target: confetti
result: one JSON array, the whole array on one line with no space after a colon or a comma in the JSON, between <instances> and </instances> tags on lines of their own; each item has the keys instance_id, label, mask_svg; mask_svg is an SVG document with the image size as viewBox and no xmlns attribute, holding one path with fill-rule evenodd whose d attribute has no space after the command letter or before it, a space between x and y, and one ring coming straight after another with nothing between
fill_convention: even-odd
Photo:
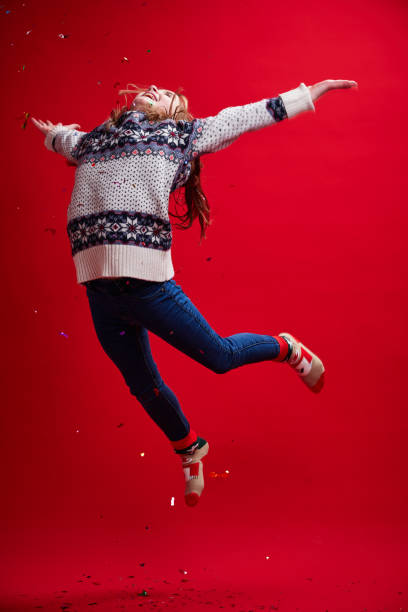
<instances>
[{"instance_id":1,"label":"confetti","mask_svg":"<svg viewBox=\"0 0 408 612\"><path fill-rule=\"evenodd\" d=\"M64 34L60 33L58 36L58 37L63 38L67 38L71 35L67 34Z\"/></svg>"},{"instance_id":2,"label":"confetti","mask_svg":"<svg viewBox=\"0 0 408 612\"><path fill-rule=\"evenodd\" d=\"M229 477L229 471L227 470L226 469L224 473L210 472L209 475L212 478L219 478L217 477L224 478L224 479Z\"/></svg>"},{"instance_id":3,"label":"confetti","mask_svg":"<svg viewBox=\"0 0 408 612\"><path fill-rule=\"evenodd\" d=\"M171 506L175 506L174 505L175 498L173 496L171 499Z\"/></svg>"},{"instance_id":4,"label":"confetti","mask_svg":"<svg viewBox=\"0 0 408 612\"><path fill-rule=\"evenodd\" d=\"M140 455L141 456L143 457L145 454L144 452L141 452Z\"/></svg>"},{"instance_id":5,"label":"confetti","mask_svg":"<svg viewBox=\"0 0 408 612\"><path fill-rule=\"evenodd\" d=\"M124 57L123 57L121 61L121 63L128 62L129 62L128 58Z\"/></svg>"},{"instance_id":6,"label":"confetti","mask_svg":"<svg viewBox=\"0 0 408 612\"><path fill-rule=\"evenodd\" d=\"M30 30L26 32L26 35L30 34L32 31L33 30Z\"/></svg>"},{"instance_id":7,"label":"confetti","mask_svg":"<svg viewBox=\"0 0 408 612\"><path fill-rule=\"evenodd\" d=\"M70 337L68 335L63 332L60 332L60 335L62 335L67 338Z\"/></svg>"},{"instance_id":8,"label":"confetti","mask_svg":"<svg viewBox=\"0 0 408 612\"><path fill-rule=\"evenodd\" d=\"M25 129L27 124L28 118L31 116L30 113L26 113L28 112L24 113L24 118L25 118L24 122L22 126L22 129Z\"/></svg>"}]
</instances>

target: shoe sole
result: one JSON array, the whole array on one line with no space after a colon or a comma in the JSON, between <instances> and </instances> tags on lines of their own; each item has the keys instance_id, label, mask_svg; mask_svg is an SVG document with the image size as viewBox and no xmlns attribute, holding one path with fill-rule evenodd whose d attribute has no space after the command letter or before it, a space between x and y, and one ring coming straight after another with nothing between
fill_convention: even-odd
<instances>
[{"instance_id":1,"label":"shoe sole","mask_svg":"<svg viewBox=\"0 0 408 612\"><path fill-rule=\"evenodd\" d=\"M310 372L305 376L298 375L310 390L315 393L319 393L322 389L324 385L325 379L324 375L325 369L323 364L319 357L315 354L306 346L300 341L292 335L283 331L279 336L287 337L290 340L299 344L306 351L312 356L312 368Z\"/></svg>"}]
</instances>

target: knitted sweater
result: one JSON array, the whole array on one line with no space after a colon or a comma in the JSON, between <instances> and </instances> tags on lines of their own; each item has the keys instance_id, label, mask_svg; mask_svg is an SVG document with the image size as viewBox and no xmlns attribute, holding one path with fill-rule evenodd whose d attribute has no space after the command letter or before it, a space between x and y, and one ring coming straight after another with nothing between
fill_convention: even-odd
<instances>
[{"instance_id":1,"label":"knitted sweater","mask_svg":"<svg viewBox=\"0 0 408 612\"><path fill-rule=\"evenodd\" d=\"M225 108L215 115L190 121L165 119L158 122L148 121L144 112L131 110L124 113L116 126L106 129L103 123L88 133L56 126L45 136L45 147L60 154L76 165L75 181L67 214L67 230L76 271L77 283L103 277L132 277L154 281L170 280L174 275L171 253L172 233L168 211L169 197L172 192L186 183L191 171L191 161L201 155L218 151L232 144L241 134L272 125L306 111L315 109L308 87L302 82L298 87L275 97L240 106Z\"/></svg>"}]
</instances>

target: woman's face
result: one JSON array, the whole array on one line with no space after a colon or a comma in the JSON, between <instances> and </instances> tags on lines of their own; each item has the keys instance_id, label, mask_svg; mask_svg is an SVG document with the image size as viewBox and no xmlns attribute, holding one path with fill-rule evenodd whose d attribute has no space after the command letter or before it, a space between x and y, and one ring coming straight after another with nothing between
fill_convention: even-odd
<instances>
[{"instance_id":1,"label":"woman's face","mask_svg":"<svg viewBox=\"0 0 408 612\"><path fill-rule=\"evenodd\" d=\"M139 93L134 99L132 105L133 108L141 109L147 105L151 108L164 108L168 112L169 112L174 92L164 89L158 89L155 85L151 85L146 92ZM172 109L173 112L180 101L176 94Z\"/></svg>"}]
</instances>

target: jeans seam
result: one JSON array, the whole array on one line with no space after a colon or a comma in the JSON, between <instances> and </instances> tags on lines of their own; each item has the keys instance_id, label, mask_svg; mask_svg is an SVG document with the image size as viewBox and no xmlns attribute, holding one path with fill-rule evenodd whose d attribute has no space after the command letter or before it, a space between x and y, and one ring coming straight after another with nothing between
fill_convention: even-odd
<instances>
[{"instance_id":1,"label":"jeans seam","mask_svg":"<svg viewBox=\"0 0 408 612\"><path fill-rule=\"evenodd\" d=\"M208 330L202 325L200 320L196 317L194 312L192 312L179 303L173 295L169 294L167 295L171 298L172 298L175 303L191 316L192 316L197 323L198 323L205 333L209 336ZM217 334L215 334L217 337L217 341L219 345L220 345L222 349L226 349L224 345L220 340Z\"/></svg>"},{"instance_id":2,"label":"jeans seam","mask_svg":"<svg viewBox=\"0 0 408 612\"><path fill-rule=\"evenodd\" d=\"M137 334L137 338L143 357L145 364L149 372L156 387L159 384L156 378L155 373L151 370L150 365L147 359L146 360L146 355L141 338L140 334Z\"/></svg>"},{"instance_id":3,"label":"jeans seam","mask_svg":"<svg viewBox=\"0 0 408 612\"><path fill-rule=\"evenodd\" d=\"M233 349L232 350L232 362L235 367L237 360L238 355L239 357L240 352L248 349L252 347L264 344L266 344L270 343L270 342L266 340L264 341L260 341L244 347Z\"/></svg>"},{"instance_id":4,"label":"jeans seam","mask_svg":"<svg viewBox=\"0 0 408 612\"><path fill-rule=\"evenodd\" d=\"M148 370L151 375L156 388L157 388L162 384L157 381L157 380L154 374L151 369L149 364L146 358L146 356L140 335L138 334L137 338L143 355L143 358ZM168 404L177 412L178 407L171 402L169 398L165 395L161 393L161 397L165 399Z\"/></svg>"},{"instance_id":5,"label":"jeans seam","mask_svg":"<svg viewBox=\"0 0 408 612\"><path fill-rule=\"evenodd\" d=\"M211 337L207 329L202 325L200 320L196 317L194 312L192 312L179 303L176 299L172 294L168 292L165 286L164 289L169 297L181 308L191 316L192 316L195 320L205 332L207 336ZM233 363L235 362L234 355L234 351L229 343L227 343L229 348L230 358L230 366L227 371L232 368ZM225 352L226 343L222 342L218 334L216 334L218 346Z\"/></svg>"}]
</instances>

